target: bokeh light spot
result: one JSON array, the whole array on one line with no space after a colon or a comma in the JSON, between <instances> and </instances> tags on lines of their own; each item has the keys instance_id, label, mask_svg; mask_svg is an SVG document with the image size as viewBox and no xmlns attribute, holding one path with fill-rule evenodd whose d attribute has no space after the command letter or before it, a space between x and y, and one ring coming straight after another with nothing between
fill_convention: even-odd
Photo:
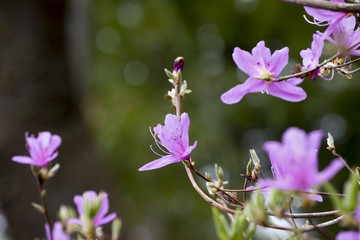
<instances>
[{"instance_id":1,"label":"bokeh light spot","mask_svg":"<svg viewBox=\"0 0 360 240\"><path fill-rule=\"evenodd\" d=\"M135 27L143 18L143 9L139 2L134 1L136 2L125 2L119 5L116 13L116 17L119 24L125 27L130 28Z\"/></svg>"}]
</instances>

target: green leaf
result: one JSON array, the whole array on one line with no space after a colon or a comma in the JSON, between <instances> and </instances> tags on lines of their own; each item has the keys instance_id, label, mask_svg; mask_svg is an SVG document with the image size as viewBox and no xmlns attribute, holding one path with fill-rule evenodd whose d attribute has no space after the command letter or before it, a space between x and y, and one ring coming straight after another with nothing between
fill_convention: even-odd
<instances>
[{"instance_id":1,"label":"green leaf","mask_svg":"<svg viewBox=\"0 0 360 240\"><path fill-rule=\"evenodd\" d=\"M212 207L212 209L213 217L217 234L219 239L224 240L229 240L229 227L227 222L225 218L222 214L221 215L216 207Z\"/></svg>"},{"instance_id":2,"label":"green leaf","mask_svg":"<svg viewBox=\"0 0 360 240\"><path fill-rule=\"evenodd\" d=\"M342 202L340 197L337 195L338 193L334 187L328 182L325 182L323 185L326 191L330 193L331 193L330 198L332 202L336 209L338 209L342 211L344 210L343 202Z\"/></svg>"},{"instance_id":3,"label":"green leaf","mask_svg":"<svg viewBox=\"0 0 360 240\"><path fill-rule=\"evenodd\" d=\"M345 196L343 200L343 205L345 209L347 212L351 212L354 211L357 205L358 194L359 190L359 186L357 177L352 174L350 174L350 178L345 184L344 188L344 192Z\"/></svg>"},{"instance_id":4,"label":"green leaf","mask_svg":"<svg viewBox=\"0 0 360 240\"><path fill-rule=\"evenodd\" d=\"M43 206L39 204L33 202L31 203L34 208L42 214L44 215L45 214L45 210Z\"/></svg>"}]
</instances>

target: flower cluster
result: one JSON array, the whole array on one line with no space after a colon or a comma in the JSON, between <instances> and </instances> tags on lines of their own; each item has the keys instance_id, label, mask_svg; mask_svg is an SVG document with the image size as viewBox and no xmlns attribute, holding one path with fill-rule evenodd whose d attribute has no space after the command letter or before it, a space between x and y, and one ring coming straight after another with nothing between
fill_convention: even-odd
<instances>
[{"instance_id":1,"label":"flower cluster","mask_svg":"<svg viewBox=\"0 0 360 240\"><path fill-rule=\"evenodd\" d=\"M74 201L77 206L79 217L77 219L73 208L62 206L60 209L59 215L60 221L55 222L51 232L50 219L45 198L46 192L44 188L44 184L48 179L49 177L53 177L59 168L58 163L48 171L48 163L55 159L59 153L54 151L61 145L61 138L57 135L53 135L49 132L39 132L37 139L33 135L29 136L26 132L26 146L31 156L14 156L12 160L19 163L25 164L29 164L32 166L33 172L39 183L39 188L43 205L32 203L32 204L38 211L44 215L47 221L45 228L46 236L48 240L70 240L73 233L78 232L81 236L85 236L89 239L95 239L99 233L102 233L100 228L98 227L116 219L116 213L112 213L106 216L109 209L108 195L104 192L97 194L93 191L86 191L82 196L78 195L74 197ZM118 233L120 230L120 226L117 227ZM119 234L113 232L114 236ZM117 223L121 220L117 219Z\"/></svg>"},{"instance_id":2,"label":"flower cluster","mask_svg":"<svg viewBox=\"0 0 360 240\"><path fill-rule=\"evenodd\" d=\"M313 35L313 40L310 48L301 51L300 54L302 61L303 67L294 70L299 71L283 79L279 79L279 75L288 62L288 55L289 49L286 47L280 50L276 50L272 56L269 49L265 47L264 41L260 41L255 48L253 48L251 54L237 47L233 51L233 59L239 69L250 76L245 82L234 87L221 95L221 101L227 104L233 104L239 102L247 93L258 92L265 93L283 99L287 101L296 102L304 100L307 96L303 89L297 86L305 77L315 80L318 75L327 80L332 80L332 76L328 79L324 77L330 73L329 69L339 68L344 70L339 73L349 78L352 76L346 73L351 64L346 64L347 59L344 57L351 56L360 56L360 50L356 50L360 45L360 28L356 28L356 18L352 13L337 12L309 7L305 7L306 12L315 19L313 22L307 21L318 26L328 26L324 33L318 32ZM331 62L329 62L324 66L319 62L323 49L325 40L335 44L338 50L339 56ZM343 0L330 0L333 2L345 3ZM343 68L338 66L345 64ZM304 74L298 74L303 70Z\"/></svg>"}]
</instances>

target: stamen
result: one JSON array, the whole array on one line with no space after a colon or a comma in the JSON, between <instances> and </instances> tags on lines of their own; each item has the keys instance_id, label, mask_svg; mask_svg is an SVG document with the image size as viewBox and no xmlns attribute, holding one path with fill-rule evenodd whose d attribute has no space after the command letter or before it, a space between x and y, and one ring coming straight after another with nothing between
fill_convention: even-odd
<instances>
[{"instance_id":1,"label":"stamen","mask_svg":"<svg viewBox=\"0 0 360 240\"><path fill-rule=\"evenodd\" d=\"M152 145L150 145L150 148L152 152L158 156L163 157L164 157L164 156L160 154L155 151L154 150L152 147Z\"/></svg>"},{"instance_id":2,"label":"stamen","mask_svg":"<svg viewBox=\"0 0 360 240\"><path fill-rule=\"evenodd\" d=\"M157 138L155 132L154 134L152 130L150 126L149 130L150 128L150 132L155 141L156 144L159 149L163 152L169 155L170 155L172 154L164 149L165 148Z\"/></svg>"},{"instance_id":3,"label":"stamen","mask_svg":"<svg viewBox=\"0 0 360 240\"><path fill-rule=\"evenodd\" d=\"M332 69L332 73L330 78L326 78L323 76L321 77L325 80L329 80L328 81L333 79L334 75L334 70L332 67L331 71Z\"/></svg>"},{"instance_id":4,"label":"stamen","mask_svg":"<svg viewBox=\"0 0 360 240\"><path fill-rule=\"evenodd\" d=\"M327 21L318 21L314 19L315 20L311 21L305 16L307 15L303 15L303 16L307 23L308 22L310 24L316 25L319 26L326 26L330 24L325 22Z\"/></svg>"}]
</instances>

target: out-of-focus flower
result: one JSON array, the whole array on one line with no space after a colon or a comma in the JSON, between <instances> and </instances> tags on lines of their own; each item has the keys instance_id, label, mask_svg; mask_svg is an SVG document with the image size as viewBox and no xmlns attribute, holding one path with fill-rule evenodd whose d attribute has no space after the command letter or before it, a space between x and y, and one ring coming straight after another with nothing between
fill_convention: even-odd
<instances>
[{"instance_id":1,"label":"out-of-focus flower","mask_svg":"<svg viewBox=\"0 0 360 240\"><path fill-rule=\"evenodd\" d=\"M340 231L336 237L336 240L359 240L360 238L360 232L354 231L341 231L341 233Z\"/></svg>"},{"instance_id":2,"label":"out-of-focus flower","mask_svg":"<svg viewBox=\"0 0 360 240\"><path fill-rule=\"evenodd\" d=\"M12 160L19 163L35 165L41 167L45 167L49 162L53 160L58 156L58 152L55 152L58 147L60 146L61 142L61 138L57 135L53 135L49 132L40 132L36 139L33 135L29 136L27 132L25 135L26 143L26 147L30 154L30 156L13 156Z\"/></svg>"},{"instance_id":3,"label":"out-of-focus flower","mask_svg":"<svg viewBox=\"0 0 360 240\"><path fill-rule=\"evenodd\" d=\"M50 228L48 224L45 224L45 228L46 232L47 240L69 240L71 239L69 235L66 234L63 230L63 225L59 222L55 222L52 233L50 232Z\"/></svg>"},{"instance_id":4,"label":"out-of-focus flower","mask_svg":"<svg viewBox=\"0 0 360 240\"><path fill-rule=\"evenodd\" d=\"M235 48L232 56L238 68L250 76L243 84L239 84L223 94L222 93L221 100L227 104L231 104L239 102L247 93L258 92L266 93L283 99L289 101L296 102L304 100L307 96L305 92L302 88L295 86L302 82L302 79L298 78L292 78L286 81L274 82L270 79L277 78L288 62L288 55L289 49L286 47L280 50L276 50L272 56L270 50L270 49L266 47L264 41L260 41L252 50L252 54L237 47Z\"/></svg>"},{"instance_id":5,"label":"out-of-focus flower","mask_svg":"<svg viewBox=\"0 0 360 240\"><path fill-rule=\"evenodd\" d=\"M155 169L160 168L169 164L182 161L183 160L190 160L190 154L197 144L197 140L192 146L189 146L189 139L188 132L189 134L190 121L187 113L182 113L180 121L174 114L167 114L165 118L165 125L158 124L154 129L154 134L152 134L158 147L167 155L163 156L160 158L149 163L140 168L139 171L151 170ZM167 150L163 149L166 148Z\"/></svg>"},{"instance_id":6,"label":"out-of-focus flower","mask_svg":"<svg viewBox=\"0 0 360 240\"><path fill-rule=\"evenodd\" d=\"M347 55L360 56L360 50L356 50L360 45L360 27L355 30L354 30L356 23L356 19L353 15L349 17L343 18L334 28L333 33L332 31L333 38L329 37L326 37L326 41L327 40L333 43L337 46L338 50L338 52L341 52L349 48L354 45L355 45L352 49L342 54L342 56Z\"/></svg>"},{"instance_id":7,"label":"out-of-focus flower","mask_svg":"<svg viewBox=\"0 0 360 240\"><path fill-rule=\"evenodd\" d=\"M282 138L282 142L271 141L264 143L264 149L269 156L272 165L272 169L275 179L273 180L259 181L261 186L284 190L292 190L309 191L313 187L331 179L344 165L340 159L335 159L327 168L320 172L318 170L318 152L323 134L320 130L313 131L308 134L304 131L295 127L291 127L285 131ZM320 201L322 199L315 199Z\"/></svg>"},{"instance_id":8,"label":"out-of-focus flower","mask_svg":"<svg viewBox=\"0 0 360 240\"><path fill-rule=\"evenodd\" d=\"M95 191L85 191L82 196L77 194L74 198L74 201L77 207L79 215L79 219L73 219L69 220L69 223L73 223L91 228L88 226L84 226L89 224L93 226L93 227L97 227L107 223L111 221L116 217L116 213L112 213L106 216L104 216L108 213L109 207L108 194L104 192L100 192L98 196Z\"/></svg>"},{"instance_id":9,"label":"out-of-focus flower","mask_svg":"<svg viewBox=\"0 0 360 240\"><path fill-rule=\"evenodd\" d=\"M314 24L320 26L324 26L329 25L323 34L324 38L328 37L333 31L337 24L344 18L349 14L345 12L339 12L321 9L309 7L304 7L305 10L308 14L314 18L314 22L307 21L312 24ZM330 0L330 2L335 2L344 3L344 0Z\"/></svg>"},{"instance_id":10,"label":"out-of-focus flower","mask_svg":"<svg viewBox=\"0 0 360 240\"><path fill-rule=\"evenodd\" d=\"M313 35L313 40L310 48L301 51L300 54L303 59L303 70L311 69L311 68L315 67L319 64L319 60L321 56L324 44L324 41L320 35L316 34ZM309 74L309 78L313 79L315 80L317 76L320 71L320 69L318 69Z\"/></svg>"}]
</instances>

